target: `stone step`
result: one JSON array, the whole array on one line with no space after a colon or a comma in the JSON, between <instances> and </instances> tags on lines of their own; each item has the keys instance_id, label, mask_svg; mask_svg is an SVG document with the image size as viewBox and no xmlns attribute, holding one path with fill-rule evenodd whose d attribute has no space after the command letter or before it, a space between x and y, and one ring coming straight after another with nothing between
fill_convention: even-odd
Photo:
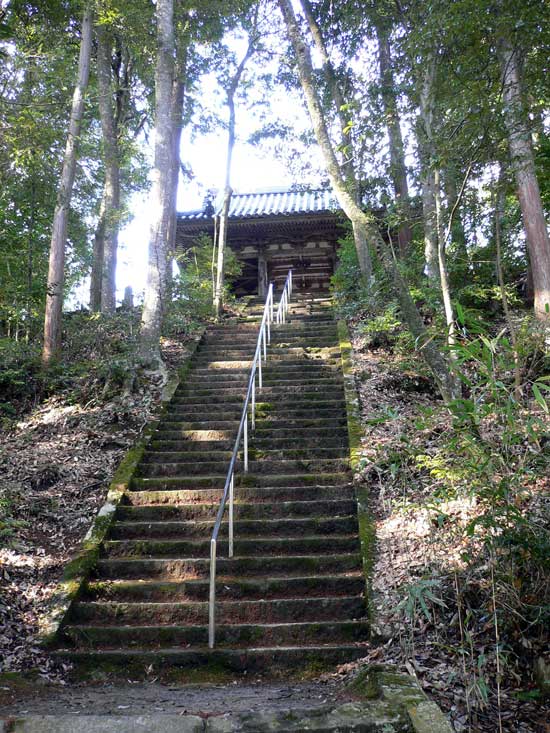
<instances>
[{"instance_id":1,"label":"stone step","mask_svg":"<svg viewBox=\"0 0 550 733\"><path fill-rule=\"evenodd\" d=\"M283 341L272 341L268 350L268 354L277 353L288 353L289 350L296 348L305 349L309 348L318 349L329 347L336 347L338 343L336 335L327 336L321 335L317 336L289 338ZM252 358L255 352L256 344L243 342L243 343L229 341L225 343L217 339L213 339L210 341L201 341L195 354L212 356L218 354L229 354Z\"/></svg>"},{"instance_id":2,"label":"stone step","mask_svg":"<svg viewBox=\"0 0 550 733\"><path fill-rule=\"evenodd\" d=\"M333 487L350 484L350 472L339 472L322 474L308 473L275 475L271 474L235 474L235 488L246 487L254 488L271 487L285 487L329 486ZM133 477L130 482L130 489L144 491L164 491L169 490L223 488L227 473L207 476L171 477Z\"/></svg>"},{"instance_id":3,"label":"stone step","mask_svg":"<svg viewBox=\"0 0 550 733\"><path fill-rule=\"evenodd\" d=\"M336 323L319 323L313 327L309 324L289 326L282 329L275 327L270 329L270 341L268 345L276 345L281 342L290 342L307 341L313 339L337 339ZM234 331L228 331L224 329L207 329L201 340L201 346L213 343L218 343L239 346L249 345L254 349L258 341L259 335L259 326L254 330L244 331L240 330Z\"/></svg>"},{"instance_id":4,"label":"stone step","mask_svg":"<svg viewBox=\"0 0 550 733\"><path fill-rule=\"evenodd\" d=\"M263 390L257 392L256 406L258 410L271 411L275 407L282 409L294 408L299 409L316 409L320 407L329 408L343 408L345 404L343 393L339 393L334 396L327 396L319 392L313 393L313 397L293 393L289 396L279 395L276 400L270 402L264 399ZM191 410L198 413L207 405L211 404L211 398L194 398L190 395L175 396L165 412L182 408ZM217 403L223 405L223 409L243 409L245 392L241 394L227 396L218 394Z\"/></svg>"},{"instance_id":5,"label":"stone step","mask_svg":"<svg viewBox=\"0 0 550 733\"><path fill-rule=\"evenodd\" d=\"M359 619L365 616L366 610L364 599L360 596L314 597L310 596L306 598L219 600L216 607L216 624L271 624L300 621L326 621L342 619ZM84 601L79 604L74 617L70 619L71 624L89 624L110 625L124 618L125 625L206 625L208 621L208 601L167 602L144 602Z\"/></svg>"},{"instance_id":6,"label":"stone step","mask_svg":"<svg viewBox=\"0 0 550 733\"><path fill-rule=\"evenodd\" d=\"M316 359L293 360L292 362L270 361L268 357L268 362L262 361L262 370L267 376L274 375L301 376L305 374L316 376L327 374L340 374L339 367L337 363ZM192 370L193 376L197 378L216 377L223 377L229 379L241 380L250 373L251 364L240 366L242 362L235 362L238 366L213 367L209 366L195 366Z\"/></svg>"},{"instance_id":7,"label":"stone step","mask_svg":"<svg viewBox=\"0 0 550 733\"><path fill-rule=\"evenodd\" d=\"M234 506L234 514L236 520L250 519L263 521L277 518L314 517L328 516L333 517L351 516L356 517L356 499L339 499L283 501L275 503L245 503L237 496ZM147 522L200 520L215 517L219 505L218 501L185 505L148 505L134 506L123 504L117 508L116 517L122 521Z\"/></svg>"},{"instance_id":8,"label":"stone step","mask_svg":"<svg viewBox=\"0 0 550 733\"><path fill-rule=\"evenodd\" d=\"M349 459L337 458L309 458L294 460L249 460L249 473L256 475L274 474L281 475L301 473L310 473L321 474L325 472L333 473L347 470L349 466ZM227 470L229 461L225 460L216 462L212 460L198 461L173 461L169 463L165 461L151 461L140 464L137 475L143 477L181 477L184 481L188 476L220 474ZM239 474L244 471L244 462L238 459L236 465L236 470Z\"/></svg>"},{"instance_id":9,"label":"stone step","mask_svg":"<svg viewBox=\"0 0 550 733\"><path fill-rule=\"evenodd\" d=\"M281 367L288 365L295 366L306 365L310 363L333 366L337 367L341 358L338 346L321 349L294 349L270 351L268 358L268 366ZM252 362L253 354L243 357L224 354L220 359L212 358L203 355L195 354L192 359L192 368L212 369L223 368L230 369L243 368L250 369Z\"/></svg>"},{"instance_id":10,"label":"stone step","mask_svg":"<svg viewBox=\"0 0 550 733\"><path fill-rule=\"evenodd\" d=\"M326 517L321 516L309 517L269 519L265 517L258 519L235 519L234 530L236 537L259 536L266 538L283 538L319 535L335 536L340 534L349 535L357 530L357 515ZM109 533L109 540L130 540L143 538L148 539L199 538L210 537L214 526L215 510L209 520L170 521L163 519L155 521L151 520L141 521L132 520L118 521L113 525ZM222 523L219 536L226 538L228 534L228 521Z\"/></svg>"},{"instance_id":11,"label":"stone step","mask_svg":"<svg viewBox=\"0 0 550 733\"><path fill-rule=\"evenodd\" d=\"M297 460L306 461L310 460L348 458L349 454L345 447L330 448L318 447L311 447L281 450L262 450L251 445L249 449L249 460L265 461L278 460ZM229 461L232 455L232 451L207 450L202 452L181 450L163 451L151 448L145 452L142 461L147 464L152 463L197 463ZM242 458L242 449L239 453L239 457Z\"/></svg>"},{"instance_id":12,"label":"stone step","mask_svg":"<svg viewBox=\"0 0 550 733\"><path fill-rule=\"evenodd\" d=\"M298 406L285 409L278 405L270 405L268 409L256 407L256 419L260 419L275 416L279 419L290 418L324 418L328 420L334 417L346 416L344 406L339 404L339 400L331 401L329 408L324 401L316 405L303 408ZM163 416L165 420L177 422L181 421L196 420L198 416L203 416L204 406L196 406L187 407L183 404L178 404L166 410ZM227 407L227 403L224 403L221 409L216 412L216 419L221 421L240 419L242 413L243 405Z\"/></svg>"},{"instance_id":13,"label":"stone step","mask_svg":"<svg viewBox=\"0 0 550 733\"><path fill-rule=\"evenodd\" d=\"M284 359L290 356L296 358L297 355L304 357L318 355L334 357L339 356L339 346L333 343L324 344L318 343L312 344L290 345L283 343L271 347L268 358L271 360ZM201 361L208 363L212 361L234 361L251 360L254 355L254 349L226 348L213 345L206 349L202 349L196 352L193 362L195 364Z\"/></svg>"},{"instance_id":14,"label":"stone step","mask_svg":"<svg viewBox=\"0 0 550 733\"><path fill-rule=\"evenodd\" d=\"M323 438L321 443L316 435L303 435L298 438L291 435L286 438L270 438L268 434L260 438L256 432L251 435L250 449L255 448L259 450L272 450L291 449L304 450L313 449L319 445L323 445L325 449L336 448L343 449L347 455L347 435L333 436L328 432ZM184 451L200 453L204 451L216 450L231 452L235 443L230 440L196 440L192 438L166 439L159 439L155 438L150 444L150 450L167 451Z\"/></svg>"},{"instance_id":15,"label":"stone step","mask_svg":"<svg viewBox=\"0 0 550 733\"><path fill-rule=\"evenodd\" d=\"M272 416L256 418L255 432L285 430L287 435L291 434L295 435L298 441L301 431L308 433L310 428L332 429L347 426L347 418L340 413L328 419L303 417L283 417L279 418L276 414ZM178 431L179 432L210 430L232 431L238 428L240 417L229 420L219 420L214 414L211 419L183 421L176 421L168 413L161 421L155 434Z\"/></svg>"},{"instance_id":16,"label":"stone step","mask_svg":"<svg viewBox=\"0 0 550 733\"><path fill-rule=\"evenodd\" d=\"M248 579L282 576L342 574L350 571L357 572L361 566L361 558L359 554L348 553L324 555L316 553L312 555L262 556L256 554L250 557L234 557L230 559L222 555L218 555L216 566L218 578L228 575L244 576ZM208 578L210 563L207 558L100 558L94 569L94 577L108 579L140 578L145 579L183 580Z\"/></svg>"},{"instance_id":17,"label":"stone step","mask_svg":"<svg viewBox=\"0 0 550 733\"><path fill-rule=\"evenodd\" d=\"M287 501L330 500L340 499L351 500L355 495L353 485L350 483L345 485L331 486L300 486L284 485L280 487L239 487L236 493L236 500L260 505L276 503ZM192 505L199 503L214 502L219 505L222 496L223 482L216 487L158 490L131 489L126 498L132 506L155 505L171 505L175 506Z\"/></svg>"},{"instance_id":18,"label":"stone step","mask_svg":"<svg viewBox=\"0 0 550 733\"><path fill-rule=\"evenodd\" d=\"M328 535L319 534L306 536L282 536L277 537L261 536L236 537L234 544L235 555L244 558L254 556L259 553L265 557L274 556L286 556L318 554L319 556L336 553L352 553L358 549L357 535L332 534ZM177 559L208 558L210 551L210 536L206 535L199 539L151 539L142 537L138 539L105 540L103 544L104 555L109 558L173 558ZM225 557L228 553L228 543L223 536L218 543L219 553Z\"/></svg>"},{"instance_id":19,"label":"stone step","mask_svg":"<svg viewBox=\"0 0 550 733\"><path fill-rule=\"evenodd\" d=\"M267 385L258 390L258 397L263 401L271 402L283 398L290 399L294 396L300 399L309 400L341 399L344 395L343 384L336 384L321 385L316 382L311 384L303 385L290 384L286 386L277 385L273 386ZM210 388L198 386L192 387L188 384L184 392L174 400L174 404L183 401L182 398L190 398L183 400L191 404L203 404L207 406L229 401L230 399L239 398L244 399L246 395L246 386L240 387L227 387L221 390L214 387Z\"/></svg>"},{"instance_id":20,"label":"stone step","mask_svg":"<svg viewBox=\"0 0 550 733\"><path fill-rule=\"evenodd\" d=\"M255 446L276 445L277 439L287 445L289 439L295 445L308 444L308 441L318 438L327 439L333 438L347 441L347 426L336 427L332 426L321 427L308 425L307 432L298 435L285 428L266 428L258 424L252 438ZM237 433L238 421L230 422L230 427L219 429L210 428L204 424L202 428L188 429L177 428L172 430L160 427L154 434L155 440L165 441L184 440L198 443L204 441L222 440L230 441L232 448Z\"/></svg>"},{"instance_id":21,"label":"stone step","mask_svg":"<svg viewBox=\"0 0 550 733\"><path fill-rule=\"evenodd\" d=\"M257 624L216 624L216 648L232 648L258 644L262 646L283 647L295 645L349 643L366 640L368 633L368 624L364 621L344 620L346 621L327 621ZM63 637L75 645L85 648L97 648L111 649L133 645L141 649L162 647L185 646L207 647L208 637L208 625L124 625L119 622L117 625L105 626L86 624L67 624L63 630Z\"/></svg>"},{"instance_id":22,"label":"stone step","mask_svg":"<svg viewBox=\"0 0 550 733\"><path fill-rule=\"evenodd\" d=\"M343 388L343 378L336 376L310 377L306 375L300 377L280 378L272 378L264 374L262 380L262 386L260 394L263 395L266 388L279 388L283 390L291 387L294 392L308 389L310 385L316 389L329 388ZM182 397L190 393L197 394L203 394L208 390L219 392L229 390L238 390L244 394L248 386L248 380L227 380L210 377L211 378L197 380L190 378L186 380L185 387L182 391Z\"/></svg>"},{"instance_id":23,"label":"stone step","mask_svg":"<svg viewBox=\"0 0 550 733\"><path fill-rule=\"evenodd\" d=\"M216 595L219 600L228 599L268 599L318 597L362 596L365 590L365 581L361 572L357 570L341 574L305 576L295 576L251 579L244 577L218 576L217 580ZM89 580L84 598L91 600L104 600L114 602L181 601L207 601L209 591L209 579L191 579L179 582L147 580L140 578L135 580Z\"/></svg>"},{"instance_id":24,"label":"stone step","mask_svg":"<svg viewBox=\"0 0 550 733\"><path fill-rule=\"evenodd\" d=\"M357 643L347 644L334 644L303 646L286 646L282 648L252 646L232 649L216 648L212 650L204 648L166 648L145 650L134 648L124 648L115 650L97 649L75 650L61 649L52 653L61 661L89 670L92 674L96 669L107 668L134 677L161 673L169 669L191 669L206 668L235 673L247 672L247 674L265 672L271 675L286 670L290 672L310 667L318 671L332 668L336 665L355 660L365 656L368 650L365 646Z\"/></svg>"}]
</instances>

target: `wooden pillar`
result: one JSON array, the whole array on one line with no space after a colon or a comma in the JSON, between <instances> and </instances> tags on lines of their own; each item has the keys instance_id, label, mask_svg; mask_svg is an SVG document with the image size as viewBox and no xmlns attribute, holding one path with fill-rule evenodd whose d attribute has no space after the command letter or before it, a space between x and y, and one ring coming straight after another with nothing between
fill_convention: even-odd
<instances>
[{"instance_id":1,"label":"wooden pillar","mask_svg":"<svg viewBox=\"0 0 550 733\"><path fill-rule=\"evenodd\" d=\"M267 261L263 249L259 249L258 254L258 295L261 297L265 297L267 294L268 286L268 282Z\"/></svg>"}]
</instances>

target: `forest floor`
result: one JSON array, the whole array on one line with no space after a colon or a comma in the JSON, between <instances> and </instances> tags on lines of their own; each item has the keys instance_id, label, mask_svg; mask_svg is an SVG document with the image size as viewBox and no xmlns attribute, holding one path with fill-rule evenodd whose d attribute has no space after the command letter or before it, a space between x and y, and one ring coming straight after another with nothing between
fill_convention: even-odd
<instances>
[{"instance_id":1,"label":"forest floor","mask_svg":"<svg viewBox=\"0 0 550 733\"><path fill-rule=\"evenodd\" d=\"M72 368L71 377L64 388L35 405L15 398L10 404L10 412L19 414L4 421L0 434L0 654L0 672L23 672L34 670L43 681L64 682L64 673L36 644L39 620L44 614L66 564L76 550L104 501L110 481L122 457L135 442L155 413L162 398L163 384L159 375L143 373L128 395L111 383L116 376L113 366L116 360L112 353L105 353L107 341L120 341L117 368L130 368L131 323L122 317L111 319L106 332L100 324L86 323L87 343L78 335L80 321L70 324L66 358ZM174 372L187 356L193 337L182 335L178 338L164 339L162 349L169 371ZM74 370L75 361L82 368Z\"/></svg>"},{"instance_id":2,"label":"forest floor","mask_svg":"<svg viewBox=\"0 0 550 733\"><path fill-rule=\"evenodd\" d=\"M515 620L522 610L521 587L510 587L504 579L491 571L491 563L481 544L470 537L466 529L483 511L472 491L444 491L450 476L443 457L454 449L452 419L434 392L432 384L415 358L399 356L384 344L383 348L368 347L360 329L353 329L355 377L359 393L363 427L363 449L357 479L369 483L370 506L376 529L376 548L372 573L373 627L372 649L364 662L394 664L418 678L423 688L448 714L456 731L531 733L550 732L550 705L535 685L533 665L537 659L549 663L548 628L522 628ZM548 471L534 477L520 510L528 517L550 528L550 479ZM542 575L531 584L539 583L542 607L549 597L548 575ZM497 629L499 656L497 668L495 624L495 607L502 626Z\"/></svg>"},{"instance_id":3,"label":"forest floor","mask_svg":"<svg viewBox=\"0 0 550 733\"><path fill-rule=\"evenodd\" d=\"M435 455L444 448L451 425L429 381L412 363L384 348L367 347L361 334L354 335L355 372L364 424L363 455L357 480L368 482L377 539L372 581L374 613L373 638L364 661L344 666L318 680L271 685L261 680L241 680L239 685L225 684L189 687L185 694L155 680L145 683L71 685L67 669L55 665L36 643L37 626L67 562L90 526L118 462L152 417L161 398L161 385L146 380L130 395L105 398L100 385L89 387L86 401L75 400L72 390L52 396L7 425L0 435L1 511L0 567L0 706L9 712L47 714L70 710L87 714L107 709L113 714L139 713L144 710L199 712L218 707L223 710L285 706L290 708L298 699L312 706L340 697L346 682L363 663L392 664L417 677L426 691L449 716L456 731L491 733L500 730L516 733L550 733L550 706L541 698L533 682L532 661L544 657L543 637L511 631L497 669L494 607L507 601L508 588L496 587L481 559L465 568L461 558L468 545L463 529L480 508L470 495L456 496L434 508L433 497L438 480L432 472L413 467L410 455ZM173 370L188 354L188 337L164 342L164 355ZM537 480L530 510L536 515L538 498L548 491L548 481ZM433 412L429 428L419 422L426 411ZM23 679L11 673L28 673Z\"/></svg>"}]
</instances>

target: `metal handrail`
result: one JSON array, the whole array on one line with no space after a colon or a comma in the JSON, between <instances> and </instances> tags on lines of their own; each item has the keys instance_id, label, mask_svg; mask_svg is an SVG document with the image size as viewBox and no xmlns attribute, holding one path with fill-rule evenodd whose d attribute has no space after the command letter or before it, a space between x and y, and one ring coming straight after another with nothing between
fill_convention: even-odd
<instances>
[{"instance_id":1,"label":"metal handrail","mask_svg":"<svg viewBox=\"0 0 550 733\"><path fill-rule=\"evenodd\" d=\"M228 556L233 558L234 542L234 489L235 467L241 442L243 439L243 451L244 473L248 472L248 408L251 407L251 430L255 430L256 382L256 373L258 373L258 389L262 389L262 359L267 362L267 346L271 341L270 325L275 320L277 324L285 322L292 290L292 271L289 270L277 310L274 315L273 284L270 284L264 308L254 356L251 367L247 390L237 434L229 465L225 483L210 542L209 616L208 635L208 646L213 649L215 640L215 590L217 545L219 532L228 502L228 539L229 543Z\"/></svg>"}]
</instances>

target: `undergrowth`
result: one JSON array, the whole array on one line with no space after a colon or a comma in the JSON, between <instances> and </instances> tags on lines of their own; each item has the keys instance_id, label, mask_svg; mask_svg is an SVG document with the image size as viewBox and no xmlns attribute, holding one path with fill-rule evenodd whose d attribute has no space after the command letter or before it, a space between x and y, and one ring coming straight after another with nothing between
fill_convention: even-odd
<instances>
[{"instance_id":1,"label":"undergrowth","mask_svg":"<svg viewBox=\"0 0 550 733\"><path fill-rule=\"evenodd\" d=\"M519 699L542 699L542 691L535 683L534 668L547 649L550 608L550 363L543 332L530 315L515 308L514 319L517 341L513 345L492 289L468 285L456 295L458 341L455 367L462 385L462 396L447 406L436 400L402 409L398 401L364 420L370 430L382 429L380 442L371 431L367 442L372 446L362 464L363 477L382 493L389 513L425 519L429 528L425 561L398 590L397 604L388 613L407 630L397 632L405 658L413 657L423 644L438 645L452 660L463 691L469 730L499 730L504 686ZM388 291L369 292L359 286L355 257L347 245L332 283L340 312L349 321L360 349L379 352L389 371L405 379L413 372L423 379L430 378L400 320L399 311ZM444 332L435 306L420 284L412 292L434 338ZM499 720L492 719L488 710L495 709ZM484 710L487 727L480 727Z\"/></svg>"}]
</instances>

